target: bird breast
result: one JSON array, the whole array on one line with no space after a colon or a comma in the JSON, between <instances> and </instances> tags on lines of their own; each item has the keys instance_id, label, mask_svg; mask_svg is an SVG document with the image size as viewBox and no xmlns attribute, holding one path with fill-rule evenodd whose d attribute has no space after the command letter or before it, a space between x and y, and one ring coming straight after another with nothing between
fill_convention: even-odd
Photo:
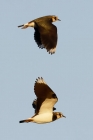
<instances>
[{"instance_id":1,"label":"bird breast","mask_svg":"<svg viewBox=\"0 0 93 140\"><path fill-rule=\"evenodd\" d=\"M44 123L48 123L52 121L52 115L54 114L50 113L45 113L43 114L37 115L33 117L33 122L36 123L43 124Z\"/></svg>"}]
</instances>

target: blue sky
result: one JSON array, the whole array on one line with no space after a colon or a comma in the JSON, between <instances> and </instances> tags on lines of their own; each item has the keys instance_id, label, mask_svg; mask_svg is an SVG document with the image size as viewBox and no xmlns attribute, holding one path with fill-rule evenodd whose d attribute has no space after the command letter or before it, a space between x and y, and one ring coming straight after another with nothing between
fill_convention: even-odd
<instances>
[{"instance_id":1,"label":"blue sky","mask_svg":"<svg viewBox=\"0 0 93 140\"><path fill-rule=\"evenodd\" d=\"M0 23L1 27L0 36L0 138L3 140L9 139L10 140L29 140L33 139L48 140L52 139L75 140L89 140L93 139L93 0L56 0L52 1L44 0L26 0L14 1L10 0L8 1L1 1L0 6ZM58 109L56 110L63 113L66 117L52 123L40 125L33 123L23 124L19 124L19 120L27 118L33 116L34 112L31 104L34 98L35 100L34 89L34 85L35 79L41 75L47 83L53 90L57 95L59 99L58 103L54 106ZM33 38L34 34L34 29L30 28L23 30L16 27L19 25L25 23L34 19L46 15L56 15L62 20L54 23L57 27L58 31L58 41L56 53L53 55L48 54L45 49L39 49Z\"/></svg>"}]
</instances>

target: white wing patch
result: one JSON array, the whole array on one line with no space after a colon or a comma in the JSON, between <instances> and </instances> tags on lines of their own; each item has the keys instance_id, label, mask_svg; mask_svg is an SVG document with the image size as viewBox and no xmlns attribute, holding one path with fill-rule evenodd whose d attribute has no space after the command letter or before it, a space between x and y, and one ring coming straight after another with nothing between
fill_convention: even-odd
<instances>
[{"instance_id":1,"label":"white wing patch","mask_svg":"<svg viewBox=\"0 0 93 140\"><path fill-rule=\"evenodd\" d=\"M52 48L54 49L50 49L49 52L51 54L55 53L56 49L57 48Z\"/></svg>"}]
</instances>

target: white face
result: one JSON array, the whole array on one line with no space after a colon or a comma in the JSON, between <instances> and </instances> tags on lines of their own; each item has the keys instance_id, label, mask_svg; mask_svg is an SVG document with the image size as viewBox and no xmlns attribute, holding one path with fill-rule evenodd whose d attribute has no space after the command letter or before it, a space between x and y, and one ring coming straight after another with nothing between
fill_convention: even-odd
<instances>
[{"instance_id":1,"label":"white face","mask_svg":"<svg viewBox=\"0 0 93 140\"><path fill-rule=\"evenodd\" d=\"M57 112L57 119L62 118L60 117L65 117L66 118L61 112Z\"/></svg>"},{"instance_id":2,"label":"white face","mask_svg":"<svg viewBox=\"0 0 93 140\"><path fill-rule=\"evenodd\" d=\"M57 119L58 119L62 117L62 113L57 113Z\"/></svg>"},{"instance_id":3,"label":"white face","mask_svg":"<svg viewBox=\"0 0 93 140\"><path fill-rule=\"evenodd\" d=\"M53 18L52 16L52 22L54 22L58 20L58 17L54 16Z\"/></svg>"}]
</instances>

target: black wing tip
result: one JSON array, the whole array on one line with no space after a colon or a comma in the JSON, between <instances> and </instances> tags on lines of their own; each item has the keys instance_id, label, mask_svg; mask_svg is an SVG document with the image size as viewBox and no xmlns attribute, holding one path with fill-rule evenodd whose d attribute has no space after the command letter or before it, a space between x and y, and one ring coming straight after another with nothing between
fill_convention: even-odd
<instances>
[{"instance_id":1,"label":"black wing tip","mask_svg":"<svg viewBox=\"0 0 93 140\"><path fill-rule=\"evenodd\" d=\"M36 78L34 85L34 93L35 91L35 87L38 82L41 78L42 81L44 79L41 77L37 77L39 78Z\"/></svg>"},{"instance_id":2,"label":"black wing tip","mask_svg":"<svg viewBox=\"0 0 93 140\"><path fill-rule=\"evenodd\" d=\"M37 79L36 77L35 83L39 82L37 81L41 79L42 81L43 79L43 77L38 77Z\"/></svg>"}]
</instances>

